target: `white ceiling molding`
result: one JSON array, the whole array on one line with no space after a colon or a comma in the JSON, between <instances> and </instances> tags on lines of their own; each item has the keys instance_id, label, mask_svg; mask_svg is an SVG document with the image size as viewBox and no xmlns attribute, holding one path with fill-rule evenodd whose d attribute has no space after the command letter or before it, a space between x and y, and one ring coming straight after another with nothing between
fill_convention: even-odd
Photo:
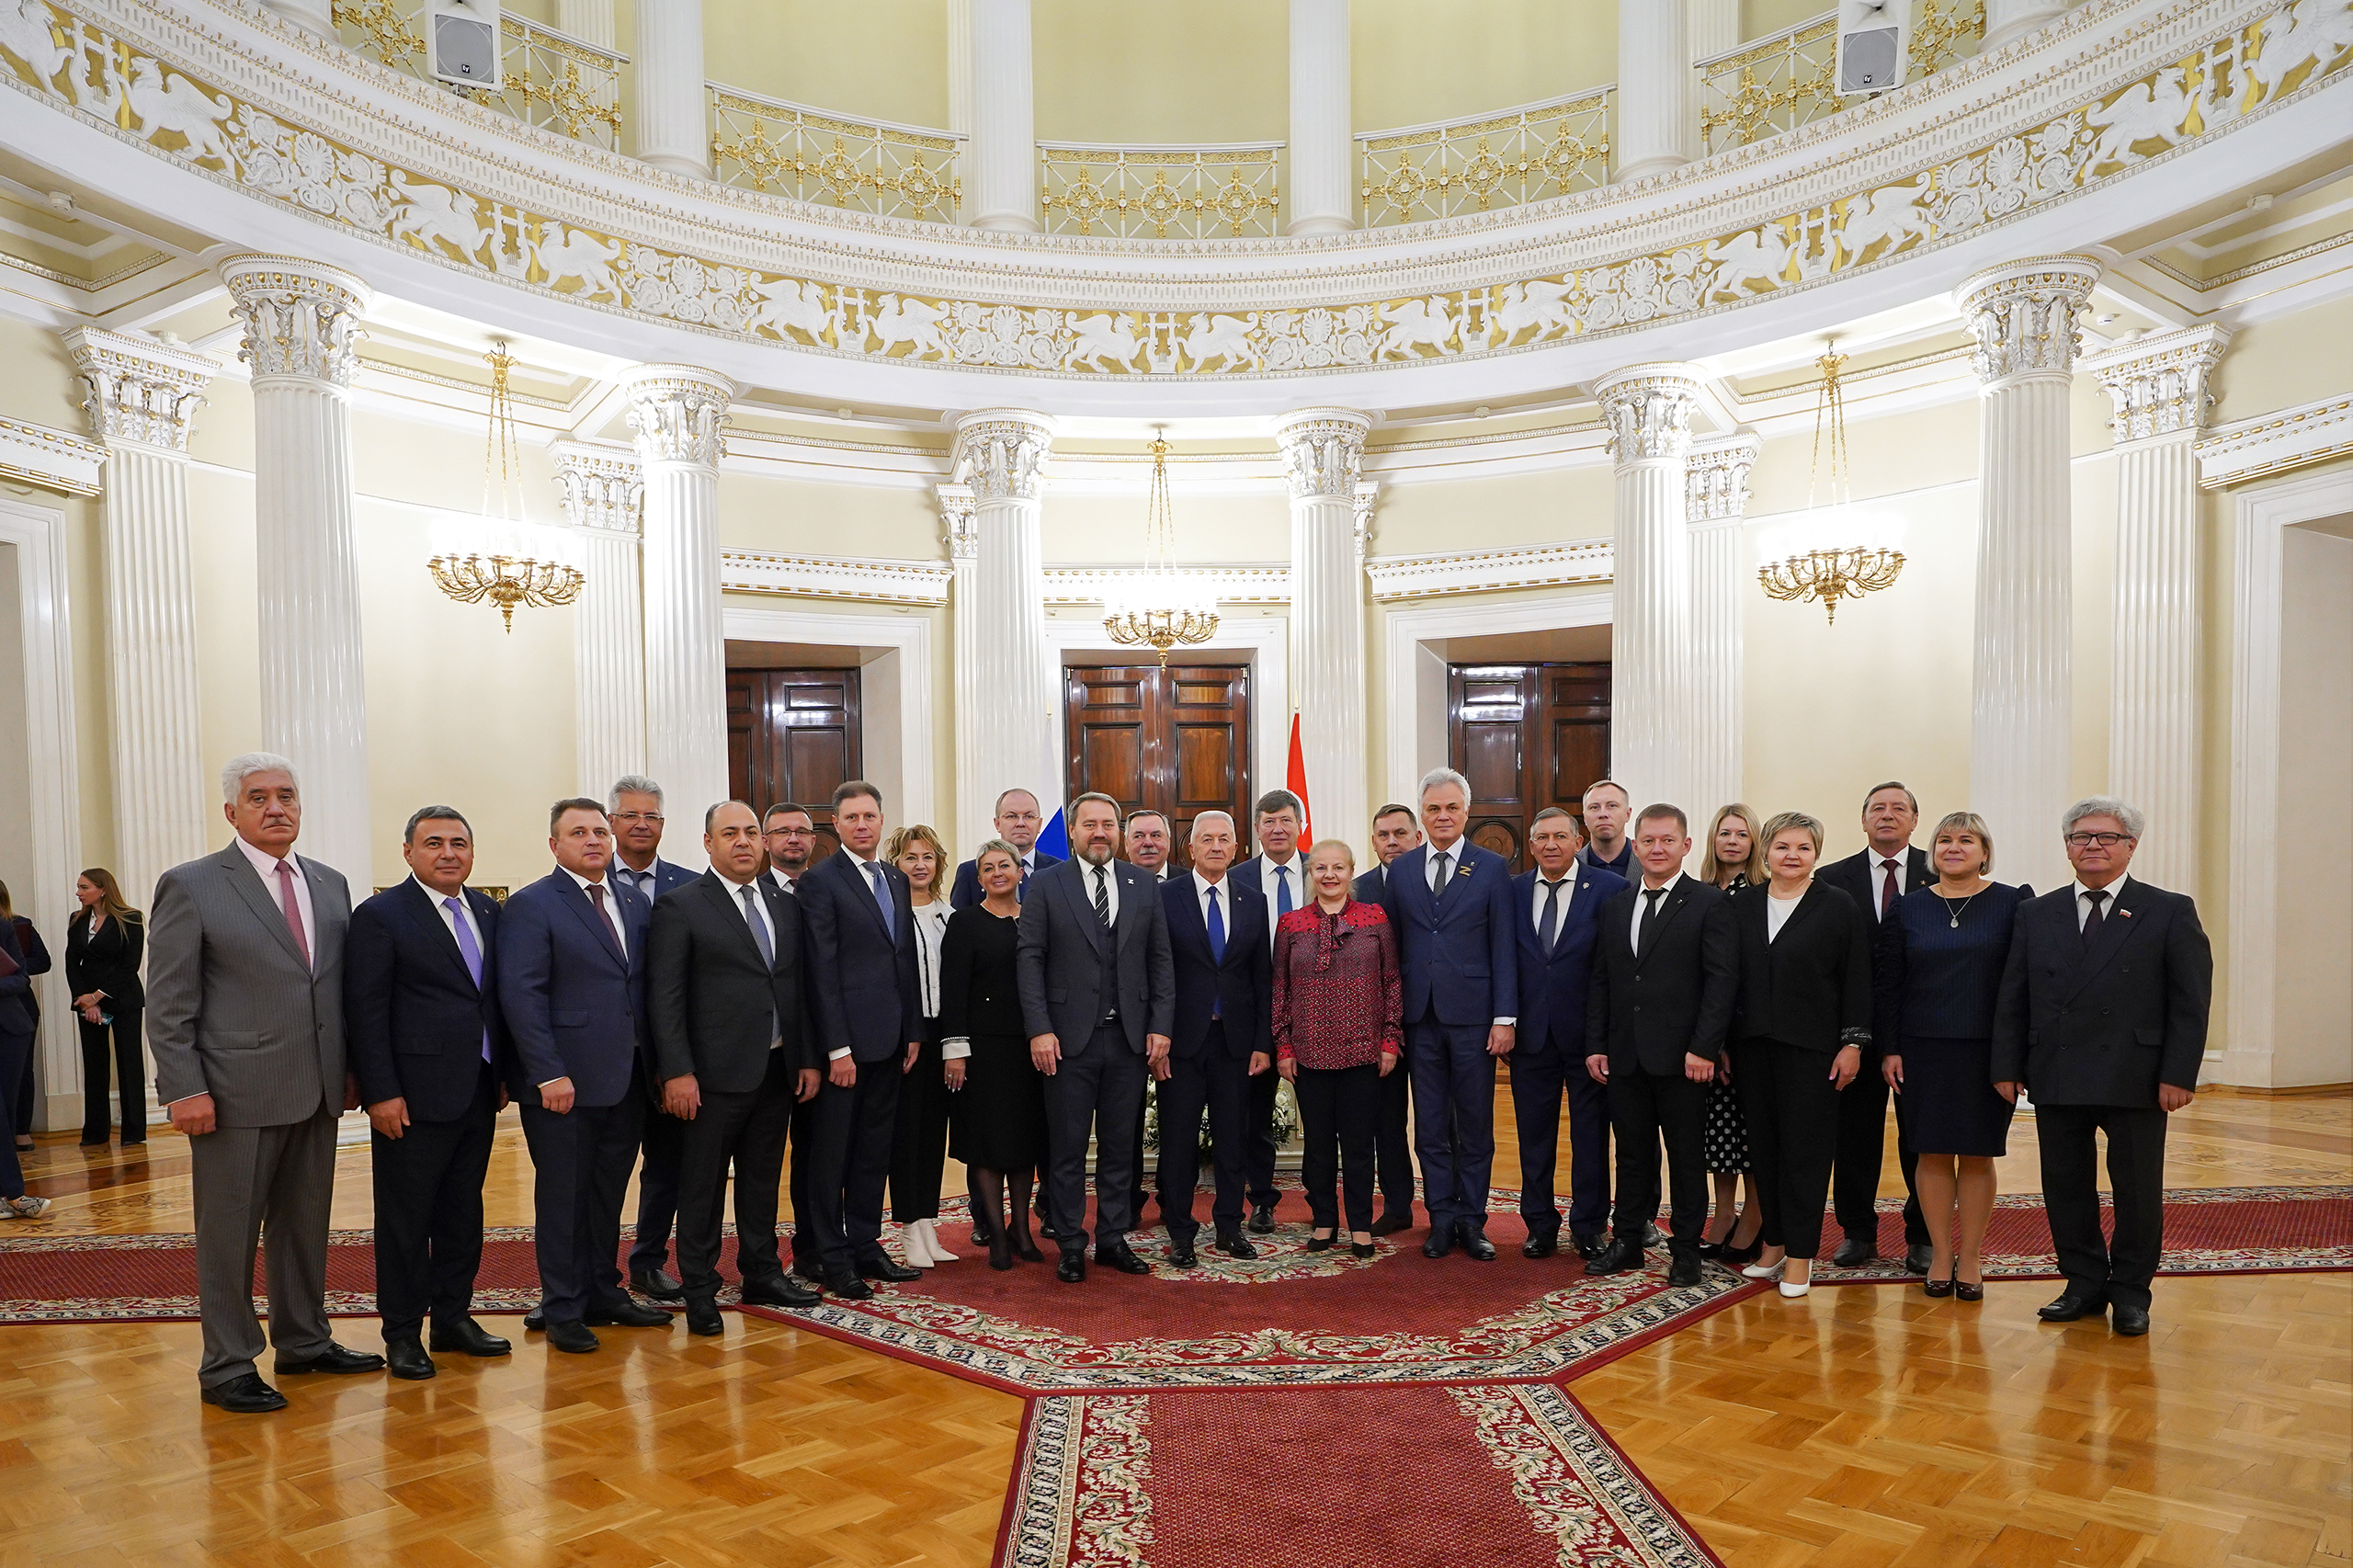
<instances>
[{"instance_id":1,"label":"white ceiling molding","mask_svg":"<svg viewBox=\"0 0 2353 1568\"><path fill-rule=\"evenodd\" d=\"M947 562L825 557L723 550L721 558L722 591L928 606L947 605L953 570Z\"/></svg>"},{"instance_id":2,"label":"white ceiling molding","mask_svg":"<svg viewBox=\"0 0 2353 1568\"><path fill-rule=\"evenodd\" d=\"M1461 594L1608 582L1612 574L1613 545L1608 538L1570 542L1455 553L1375 557L1365 567L1375 602Z\"/></svg>"},{"instance_id":3,"label":"white ceiling molding","mask_svg":"<svg viewBox=\"0 0 2353 1568\"><path fill-rule=\"evenodd\" d=\"M1210 565L1179 567L1176 574L1188 585L1208 585L1220 604L1289 605L1292 597L1291 574L1287 564ZM1108 602L1109 591L1117 585L1134 582L1147 574L1142 569L1102 566L1045 567L1044 602L1051 604L1097 605Z\"/></svg>"},{"instance_id":4,"label":"white ceiling molding","mask_svg":"<svg viewBox=\"0 0 2353 1568\"><path fill-rule=\"evenodd\" d=\"M2353 452L2353 397L2338 397L2302 404L2273 414L2219 426L2195 443L2201 488L2219 488Z\"/></svg>"},{"instance_id":5,"label":"white ceiling molding","mask_svg":"<svg viewBox=\"0 0 2353 1568\"><path fill-rule=\"evenodd\" d=\"M27 422L0 418L0 478L18 480L75 496L96 496L102 493L100 472L108 455L102 444L65 431Z\"/></svg>"}]
</instances>

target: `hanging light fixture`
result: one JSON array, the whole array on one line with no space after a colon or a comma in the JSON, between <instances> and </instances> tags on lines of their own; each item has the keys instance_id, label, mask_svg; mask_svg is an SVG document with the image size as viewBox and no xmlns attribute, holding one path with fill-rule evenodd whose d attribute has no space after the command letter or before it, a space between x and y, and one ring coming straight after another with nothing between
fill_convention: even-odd
<instances>
[{"instance_id":1,"label":"hanging light fixture","mask_svg":"<svg viewBox=\"0 0 2353 1568\"><path fill-rule=\"evenodd\" d=\"M1125 574L1107 596L1105 629L1113 642L1123 646L1149 646L1156 651L1165 668L1170 648L1204 642L1215 634L1219 624L1213 593L1206 586L1188 583L1175 565L1173 509L1165 464L1169 445L1158 432L1149 447L1154 460L1147 514L1145 562L1142 571Z\"/></svg>"},{"instance_id":2,"label":"hanging light fixture","mask_svg":"<svg viewBox=\"0 0 2353 1568\"><path fill-rule=\"evenodd\" d=\"M1888 587L1897 580L1905 560L1898 550L1867 541L1843 542L1865 529L1851 503L1848 460L1840 376L1846 358L1829 343L1816 363L1823 376L1802 535L1813 546L1759 567L1759 579L1766 595L1775 600L1821 601L1833 626L1838 602ZM1822 483L1825 432L1828 449L1827 486ZM1816 507L1817 490L1826 490L1826 505Z\"/></svg>"},{"instance_id":3,"label":"hanging light fixture","mask_svg":"<svg viewBox=\"0 0 2353 1568\"><path fill-rule=\"evenodd\" d=\"M500 609L506 632L511 634L513 611L519 606L543 608L573 603L585 585L584 574L568 563L499 553L458 555L454 552L433 556L427 566L436 583L448 597L461 603L491 602ZM515 431L509 381L515 360L504 340L496 340L486 357L492 374L482 515L486 530L499 536L515 533L522 527L519 450ZM498 510L494 518L492 510L494 488Z\"/></svg>"}]
</instances>

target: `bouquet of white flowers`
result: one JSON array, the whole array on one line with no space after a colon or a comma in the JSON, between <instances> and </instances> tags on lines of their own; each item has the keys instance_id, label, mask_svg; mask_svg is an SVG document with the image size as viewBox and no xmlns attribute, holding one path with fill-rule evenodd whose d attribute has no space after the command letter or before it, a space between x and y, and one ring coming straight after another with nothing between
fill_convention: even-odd
<instances>
[{"instance_id":1,"label":"bouquet of white flowers","mask_svg":"<svg viewBox=\"0 0 2353 1568\"><path fill-rule=\"evenodd\" d=\"M1272 1115L1272 1137L1278 1149L1287 1145L1299 1132L1300 1118L1292 1084L1279 1078ZM1146 1149L1156 1153L1163 1147L1158 1096L1158 1079L1147 1079L1143 1142ZM1200 1156L1205 1162L1212 1156L1213 1147L1207 1111L1204 1107L1197 1137Z\"/></svg>"}]
</instances>

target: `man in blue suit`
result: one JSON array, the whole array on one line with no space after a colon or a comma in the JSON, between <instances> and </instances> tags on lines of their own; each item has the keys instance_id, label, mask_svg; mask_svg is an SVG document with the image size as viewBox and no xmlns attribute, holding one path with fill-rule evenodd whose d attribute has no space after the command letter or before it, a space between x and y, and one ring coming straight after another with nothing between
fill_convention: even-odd
<instances>
[{"instance_id":1,"label":"man in blue suit","mask_svg":"<svg viewBox=\"0 0 2353 1568\"><path fill-rule=\"evenodd\" d=\"M1418 799L1427 843L1400 856L1389 866L1384 904L1398 938L1414 1098L1415 1142L1431 1222L1424 1256L1441 1259L1458 1242L1479 1261L1494 1260L1495 1250L1483 1233L1494 1153L1493 1104L1496 1058L1513 1051L1518 1004L1517 914L1508 866L1501 857L1462 839L1470 810L1468 781L1452 769L1439 767L1424 776Z\"/></svg>"},{"instance_id":2,"label":"man in blue suit","mask_svg":"<svg viewBox=\"0 0 2353 1568\"><path fill-rule=\"evenodd\" d=\"M641 1293L661 1301L684 1300L678 1278L665 1268L679 1198L685 1123L656 1107L648 1111L642 1132L638 1207L629 1266L632 1287ZM641 775L628 775L614 782L608 799L608 819L614 830L615 856L608 873L614 883L634 891L649 908L665 893L696 881L699 873L658 857L665 828L665 795L657 781Z\"/></svg>"},{"instance_id":3,"label":"man in blue suit","mask_svg":"<svg viewBox=\"0 0 2353 1568\"><path fill-rule=\"evenodd\" d=\"M1018 854L1023 883L1016 891L1018 898L1031 874L1061 862L1057 857L1036 850L1035 844L1045 824L1038 798L1027 789L1016 788L1004 790L996 801L993 821L995 835L1012 845ZM952 908L961 909L983 900L974 860L967 859L958 865L949 900Z\"/></svg>"},{"instance_id":4,"label":"man in blue suit","mask_svg":"<svg viewBox=\"0 0 2353 1568\"><path fill-rule=\"evenodd\" d=\"M377 1290L386 1358L392 1376L415 1381L437 1374L419 1333L430 1312L430 1348L480 1357L506 1356L509 1342L483 1332L470 1314L483 1243L483 1190L498 1114L508 1099L499 1074L507 1041L495 986L499 904L465 885L475 858L470 826L456 808L436 805L419 809L407 823L402 852L413 876L356 907L346 941L344 998L347 1052L371 1126Z\"/></svg>"},{"instance_id":5,"label":"man in blue suit","mask_svg":"<svg viewBox=\"0 0 2353 1568\"><path fill-rule=\"evenodd\" d=\"M650 909L641 898L608 880L613 841L605 808L591 799L559 801L551 810L550 845L558 867L550 876L513 893L501 915L497 991L514 1051L509 1080L535 1167L535 1248L543 1293L539 1316L554 1348L576 1354L599 1348L592 1325L667 1326L670 1313L635 1302L623 1290L618 1257L620 1207L638 1147L649 1088L644 1063L644 946Z\"/></svg>"},{"instance_id":6,"label":"man in blue suit","mask_svg":"<svg viewBox=\"0 0 2353 1568\"><path fill-rule=\"evenodd\" d=\"M1270 951L1266 937L1267 909L1256 887L1226 873L1237 848L1234 821L1222 811L1206 811L1194 818L1189 834L1191 872L1178 874L1161 886L1174 965L1175 1028L1166 1060L1155 1069L1161 1132L1158 1197L1171 1241L1171 1260L1177 1267L1195 1267L1193 1201L1199 1166L1198 1131L1205 1105L1209 1110L1216 1185L1212 1214L1218 1249L1237 1259L1257 1256L1243 1232L1251 1075L1272 1074Z\"/></svg>"},{"instance_id":7,"label":"man in blue suit","mask_svg":"<svg viewBox=\"0 0 2353 1568\"><path fill-rule=\"evenodd\" d=\"M879 857L884 820L881 791L871 783L853 779L836 787L832 801L840 850L816 864L795 886L807 941L808 989L826 1074L813 1105L807 1187L810 1213L795 1221L814 1227L824 1288L847 1300L870 1299L870 1278L903 1282L920 1278L920 1271L893 1262L881 1246L881 1209L892 1153L901 1075L912 1068L921 1049L922 1022L911 886L903 872Z\"/></svg>"},{"instance_id":8,"label":"man in blue suit","mask_svg":"<svg viewBox=\"0 0 2353 1568\"><path fill-rule=\"evenodd\" d=\"M1576 1251L1588 1259L1601 1252L1609 1218L1608 1092L1585 1070L1586 1002L1599 911L1604 901L1628 885L1622 877L1576 861L1582 840L1574 817L1559 807L1546 807L1533 819L1529 840L1537 866L1513 882L1518 944L1518 1027L1510 1062L1510 1084L1521 1167L1520 1210L1528 1233L1522 1254L1534 1260L1555 1253L1563 1219L1554 1190L1558 1136L1565 1092L1572 1149L1570 1229Z\"/></svg>"},{"instance_id":9,"label":"man in blue suit","mask_svg":"<svg viewBox=\"0 0 2353 1568\"><path fill-rule=\"evenodd\" d=\"M1412 1228L1415 1181L1408 1127L1411 1073L1392 1071L1380 1079L1380 1102L1375 1147L1376 1175L1383 1208L1370 1228L1376 1237ZM1384 904L1388 869L1401 855L1423 842L1418 817L1411 807L1392 801L1379 808L1372 820L1373 846L1378 865L1358 876L1352 891L1358 902Z\"/></svg>"}]
</instances>

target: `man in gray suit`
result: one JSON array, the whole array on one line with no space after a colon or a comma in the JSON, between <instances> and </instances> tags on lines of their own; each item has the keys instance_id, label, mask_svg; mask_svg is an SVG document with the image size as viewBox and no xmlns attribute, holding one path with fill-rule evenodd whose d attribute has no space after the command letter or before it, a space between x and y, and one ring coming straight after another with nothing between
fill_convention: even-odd
<instances>
[{"instance_id":1,"label":"man in gray suit","mask_svg":"<svg viewBox=\"0 0 2353 1568\"><path fill-rule=\"evenodd\" d=\"M1135 1221L1132 1131L1148 1072L1165 1076L1175 1017L1174 964L1159 884L1143 869L1112 858L1120 833L1120 805L1108 795L1089 792L1071 803L1069 825L1075 858L1034 873L1027 888L1017 928L1017 980L1034 1063L1046 1079L1049 1160L1046 1186L1051 1231L1063 1252L1056 1278L1075 1284L1086 1273L1086 1157L1091 1135L1098 1142L1097 1261L1129 1274L1151 1272L1125 1240Z\"/></svg>"},{"instance_id":2,"label":"man in gray suit","mask_svg":"<svg viewBox=\"0 0 2353 1568\"><path fill-rule=\"evenodd\" d=\"M149 922L148 1039L156 1062L158 1096L190 1143L203 1350L199 1374L203 1401L240 1414L281 1410L288 1402L257 1373L265 1339L250 1301L256 1236L265 1232L270 1335L278 1374L376 1372L384 1359L335 1345L324 1302L337 1116L359 1102L345 1063L342 955L352 906L342 873L293 854L302 810L293 766L284 757L257 751L234 757L222 768L223 812L237 836L226 850L174 868L158 881Z\"/></svg>"}]
</instances>

